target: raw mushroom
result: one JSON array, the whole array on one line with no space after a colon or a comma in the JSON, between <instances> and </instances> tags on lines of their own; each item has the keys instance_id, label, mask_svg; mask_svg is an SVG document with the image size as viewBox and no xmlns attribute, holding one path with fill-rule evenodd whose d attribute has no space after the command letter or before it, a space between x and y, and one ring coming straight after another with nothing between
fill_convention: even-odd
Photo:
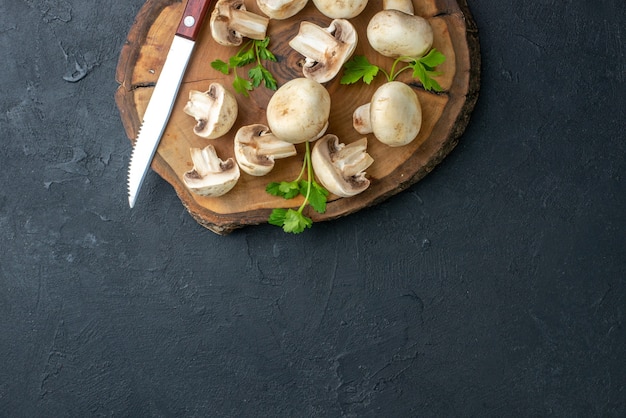
<instances>
[{"instance_id":1,"label":"raw mushroom","mask_svg":"<svg viewBox=\"0 0 626 418\"><path fill-rule=\"evenodd\" d=\"M274 135L284 141L295 144L314 141L322 136L327 131L331 100L328 91L318 82L305 78L295 78L282 85L271 97L267 106L266 115L269 128Z\"/></svg>"},{"instance_id":2,"label":"raw mushroom","mask_svg":"<svg viewBox=\"0 0 626 418\"><path fill-rule=\"evenodd\" d=\"M413 4L411 0L383 0L383 10L374 15L367 26L367 38L372 48L381 54L388 57L397 58L402 56L416 58L420 58L431 49L433 42L433 29L427 20L419 16L414 15Z\"/></svg>"},{"instance_id":3,"label":"raw mushroom","mask_svg":"<svg viewBox=\"0 0 626 418\"><path fill-rule=\"evenodd\" d=\"M323 28L313 23L305 21L301 22L298 34L289 42L290 47L305 56L303 68L303 75L320 83L324 83L334 78L341 69L343 65L350 57L356 48L358 37L355 27L346 19L336 19L331 22L329 27Z\"/></svg>"},{"instance_id":4,"label":"raw mushroom","mask_svg":"<svg viewBox=\"0 0 626 418\"><path fill-rule=\"evenodd\" d=\"M383 143L393 147L405 145L413 141L420 131L422 122L422 112L419 100L414 90L403 82L393 81L384 84L375 91L370 103L363 105L356 109L353 115L353 127L361 134L373 133L376 138Z\"/></svg>"},{"instance_id":5,"label":"raw mushroom","mask_svg":"<svg viewBox=\"0 0 626 418\"><path fill-rule=\"evenodd\" d=\"M333 19L340 18L345 18L347 19L355 17L363 11L367 5L368 1L366 0L345 0L341 1L335 0L313 0L313 2L319 11L326 16Z\"/></svg>"},{"instance_id":6,"label":"raw mushroom","mask_svg":"<svg viewBox=\"0 0 626 418\"><path fill-rule=\"evenodd\" d=\"M195 90L189 91L189 99L183 110L187 114L195 118L197 123L194 129L194 133L201 137L212 139L220 137L227 133L232 127L238 115L238 107L237 102L233 94L227 90L220 83L212 83L206 92L202 92Z\"/></svg>"},{"instance_id":7,"label":"raw mushroom","mask_svg":"<svg viewBox=\"0 0 626 418\"><path fill-rule=\"evenodd\" d=\"M293 16L305 7L309 0L257 0L257 5L261 11L272 19L281 20L286 19Z\"/></svg>"},{"instance_id":8,"label":"raw mushroom","mask_svg":"<svg viewBox=\"0 0 626 418\"><path fill-rule=\"evenodd\" d=\"M275 159L285 158L296 155L297 152L294 144L280 140L276 136L269 132L269 128L261 124L254 124L239 128L234 140L234 150L236 159L241 169L248 174L255 176L262 176L268 174L273 168Z\"/></svg>"},{"instance_id":9,"label":"raw mushroom","mask_svg":"<svg viewBox=\"0 0 626 418\"><path fill-rule=\"evenodd\" d=\"M365 137L347 145L340 143L338 137L331 134L327 134L316 142L311 154L312 162L315 174L322 185L330 192L341 197L350 197L365 191L371 183L365 176L365 170L375 161L367 152L367 138Z\"/></svg>"},{"instance_id":10,"label":"raw mushroom","mask_svg":"<svg viewBox=\"0 0 626 418\"><path fill-rule=\"evenodd\" d=\"M243 37L257 40L261 40L265 39L269 20L267 17L258 15L254 13L247 11L243 0L219 0L216 4L210 20L211 33L215 41L222 45L229 46L237 46L242 44Z\"/></svg>"},{"instance_id":11,"label":"raw mushroom","mask_svg":"<svg viewBox=\"0 0 626 418\"><path fill-rule=\"evenodd\" d=\"M194 167L183 175L183 182L191 191L202 196L215 197L223 195L232 189L237 182L240 176L240 171L238 166L232 158L222 161L218 156L213 145L207 145L204 149L194 148L190 149L191 156Z\"/></svg>"}]
</instances>

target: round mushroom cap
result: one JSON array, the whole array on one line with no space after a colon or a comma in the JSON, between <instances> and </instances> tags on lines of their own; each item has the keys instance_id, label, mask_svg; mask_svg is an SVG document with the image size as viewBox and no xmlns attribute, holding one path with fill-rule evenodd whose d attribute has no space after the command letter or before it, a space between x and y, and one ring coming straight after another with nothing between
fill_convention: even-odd
<instances>
[{"instance_id":1,"label":"round mushroom cap","mask_svg":"<svg viewBox=\"0 0 626 418\"><path fill-rule=\"evenodd\" d=\"M374 136L381 142L393 147L405 145L413 141L420 131L422 122L422 109L418 98L414 90L404 82L395 81L384 84L376 90L372 98L370 106L370 123Z\"/></svg>"},{"instance_id":2,"label":"round mushroom cap","mask_svg":"<svg viewBox=\"0 0 626 418\"><path fill-rule=\"evenodd\" d=\"M421 57L431 49L434 37L432 28L427 20L419 16L410 15L397 10L383 10L374 15L368 24L367 29L367 38L372 48L384 56L396 58L402 56L417 58Z\"/></svg>"},{"instance_id":3,"label":"round mushroom cap","mask_svg":"<svg viewBox=\"0 0 626 418\"><path fill-rule=\"evenodd\" d=\"M328 120L330 113L331 99L327 90L318 82L305 78L296 78L287 82L275 92L268 103L266 114L269 127L273 134L281 140L295 144L316 140L323 135L328 127Z\"/></svg>"},{"instance_id":4,"label":"round mushroom cap","mask_svg":"<svg viewBox=\"0 0 626 418\"><path fill-rule=\"evenodd\" d=\"M363 11L367 5L368 1L366 0L345 0L341 1L333 0L313 0L313 2L319 11L326 16L334 19L339 18L345 18L347 19L355 17Z\"/></svg>"},{"instance_id":5,"label":"round mushroom cap","mask_svg":"<svg viewBox=\"0 0 626 418\"><path fill-rule=\"evenodd\" d=\"M272 19L281 20L286 19L293 16L305 7L309 0L257 0L257 4L260 10L266 15Z\"/></svg>"}]
</instances>

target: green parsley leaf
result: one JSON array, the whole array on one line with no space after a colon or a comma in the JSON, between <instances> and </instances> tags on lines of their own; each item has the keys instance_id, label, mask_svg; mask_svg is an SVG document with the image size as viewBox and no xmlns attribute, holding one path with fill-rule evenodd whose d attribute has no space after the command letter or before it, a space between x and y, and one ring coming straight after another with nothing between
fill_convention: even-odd
<instances>
[{"instance_id":1,"label":"green parsley leaf","mask_svg":"<svg viewBox=\"0 0 626 418\"><path fill-rule=\"evenodd\" d=\"M233 81L233 86L236 92L237 92L247 97L249 97L249 95L248 91L252 91L254 87L250 81L245 79L238 76L236 76Z\"/></svg>"},{"instance_id":2,"label":"green parsley leaf","mask_svg":"<svg viewBox=\"0 0 626 418\"><path fill-rule=\"evenodd\" d=\"M308 194L308 203L316 212L320 213L324 213L326 210L327 197L329 192L317 183L317 182L313 181L310 183L311 190ZM300 192L303 196L307 196L309 185L309 181L302 180L300 183Z\"/></svg>"},{"instance_id":3,"label":"green parsley leaf","mask_svg":"<svg viewBox=\"0 0 626 418\"><path fill-rule=\"evenodd\" d=\"M339 84L352 84L357 82L362 79L365 83L369 85L377 75L380 69L379 67L370 63L365 56L357 55L344 64L344 72Z\"/></svg>"},{"instance_id":4,"label":"green parsley leaf","mask_svg":"<svg viewBox=\"0 0 626 418\"><path fill-rule=\"evenodd\" d=\"M286 232L295 234L303 232L305 228L310 228L313 223L311 219L305 216L300 212L292 209L288 209L285 214L283 226L283 230Z\"/></svg>"},{"instance_id":5,"label":"green parsley leaf","mask_svg":"<svg viewBox=\"0 0 626 418\"><path fill-rule=\"evenodd\" d=\"M426 55L418 60L429 70L433 70L439 65L445 62L445 56L440 52L434 48Z\"/></svg>"},{"instance_id":6,"label":"green parsley leaf","mask_svg":"<svg viewBox=\"0 0 626 418\"><path fill-rule=\"evenodd\" d=\"M248 71L248 75L252 82L253 87L258 87L264 79L263 70L262 66L259 64Z\"/></svg>"},{"instance_id":7,"label":"green parsley leaf","mask_svg":"<svg viewBox=\"0 0 626 418\"><path fill-rule=\"evenodd\" d=\"M228 75L230 71L230 69L229 65L225 62L221 60L218 59L211 62L211 67L220 72L226 75Z\"/></svg>"},{"instance_id":8,"label":"green parsley leaf","mask_svg":"<svg viewBox=\"0 0 626 418\"><path fill-rule=\"evenodd\" d=\"M267 222L273 225L282 227L284 225L287 211L286 209L276 208L278 209L273 209Z\"/></svg>"}]
</instances>

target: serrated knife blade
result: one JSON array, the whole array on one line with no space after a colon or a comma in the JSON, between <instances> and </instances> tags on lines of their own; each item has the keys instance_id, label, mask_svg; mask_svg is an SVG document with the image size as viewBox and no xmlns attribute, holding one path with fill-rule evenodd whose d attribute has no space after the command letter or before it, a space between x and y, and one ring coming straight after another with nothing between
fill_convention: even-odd
<instances>
[{"instance_id":1,"label":"serrated knife blade","mask_svg":"<svg viewBox=\"0 0 626 418\"><path fill-rule=\"evenodd\" d=\"M204 19L213 0L188 0L179 25L175 34L164 64L145 111L142 123L133 148L129 164L128 181L128 196L130 208L134 207L137 197L167 124L175 101Z\"/></svg>"}]
</instances>

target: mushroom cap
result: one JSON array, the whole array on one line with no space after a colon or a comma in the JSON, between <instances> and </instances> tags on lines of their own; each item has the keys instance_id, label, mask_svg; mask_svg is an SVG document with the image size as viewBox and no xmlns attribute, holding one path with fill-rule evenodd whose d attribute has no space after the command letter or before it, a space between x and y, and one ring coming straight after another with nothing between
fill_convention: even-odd
<instances>
[{"instance_id":1,"label":"mushroom cap","mask_svg":"<svg viewBox=\"0 0 626 418\"><path fill-rule=\"evenodd\" d=\"M236 159L242 171L254 176L262 176L267 174L274 168L276 158L284 158L296 155L297 152L294 144L289 143L280 140L270 133L267 126L260 124L254 124L241 127L235 136L234 143L234 150Z\"/></svg>"},{"instance_id":2,"label":"mushroom cap","mask_svg":"<svg viewBox=\"0 0 626 418\"><path fill-rule=\"evenodd\" d=\"M370 103L370 123L374 136L380 141L392 147L405 145L413 141L420 131L422 122L422 109L418 98L414 90L406 84L398 81L392 81L384 84L376 90Z\"/></svg>"},{"instance_id":3,"label":"mushroom cap","mask_svg":"<svg viewBox=\"0 0 626 418\"><path fill-rule=\"evenodd\" d=\"M367 5L368 1L366 0L345 0L341 1L333 0L313 0L313 2L319 11L326 16L334 19L337 18L345 18L347 19L355 17L363 11Z\"/></svg>"},{"instance_id":4,"label":"mushroom cap","mask_svg":"<svg viewBox=\"0 0 626 418\"><path fill-rule=\"evenodd\" d=\"M347 19L334 19L327 28L323 28L313 23L305 21L301 22L298 34L288 43L292 48L306 57L303 67L303 75L320 83L326 83L337 75L346 61L351 57L358 43L358 35L354 26Z\"/></svg>"},{"instance_id":5,"label":"mushroom cap","mask_svg":"<svg viewBox=\"0 0 626 418\"><path fill-rule=\"evenodd\" d=\"M274 135L284 141L294 144L315 140L322 136L328 127L328 120L330 113L331 98L327 90L318 82L305 78L295 78L282 85L272 96L267 104L266 116L269 127Z\"/></svg>"},{"instance_id":6,"label":"mushroom cap","mask_svg":"<svg viewBox=\"0 0 626 418\"><path fill-rule=\"evenodd\" d=\"M293 16L303 9L309 1L307 0L257 0L257 5L262 12L272 19L281 20L286 19Z\"/></svg>"},{"instance_id":7,"label":"mushroom cap","mask_svg":"<svg viewBox=\"0 0 626 418\"><path fill-rule=\"evenodd\" d=\"M318 140L312 150L311 159L316 176L321 184L330 192L341 197L350 197L365 191L371 183L365 176L365 171L374 161L366 151L368 138L364 137L348 145L340 143L338 137L332 134L327 134Z\"/></svg>"},{"instance_id":8,"label":"mushroom cap","mask_svg":"<svg viewBox=\"0 0 626 418\"><path fill-rule=\"evenodd\" d=\"M193 169L183 174L183 182L191 191L202 196L215 197L223 195L232 189L236 184L240 176L240 172L239 167L232 157L223 162L218 156L213 145L207 145L204 149L194 148L190 148L191 157L194 164Z\"/></svg>"},{"instance_id":9,"label":"mushroom cap","mask_svg":"<svg viewBox=\"0 0 626 418\"><path fill-rule=\"evenodd\" d=\"M384 56L396 58L402 56L417 58L421 57L431 49L434 37L432 28L427 20L419 16L412 15L396 10L382 10L374 15L368 24L367 29L367 38L372 48Z\"/></svg>"},{"instance_id":10,"label":"mushroom cap","mask_svg":"<svg viewBox=\"0 0 626 418\"><path fill-rule=\"evenodd\" d=\"M212 139L220 137L224 135L231 129L235 122L238 114L238 105L236 99L232 93L224 88L220 83L211 83L207 92L202 92L195 90L189 91L189 99L183 110L187 114L195 118L197 123L194 129L194 133L200 137Z\"/></svg>"}]
</instances>

